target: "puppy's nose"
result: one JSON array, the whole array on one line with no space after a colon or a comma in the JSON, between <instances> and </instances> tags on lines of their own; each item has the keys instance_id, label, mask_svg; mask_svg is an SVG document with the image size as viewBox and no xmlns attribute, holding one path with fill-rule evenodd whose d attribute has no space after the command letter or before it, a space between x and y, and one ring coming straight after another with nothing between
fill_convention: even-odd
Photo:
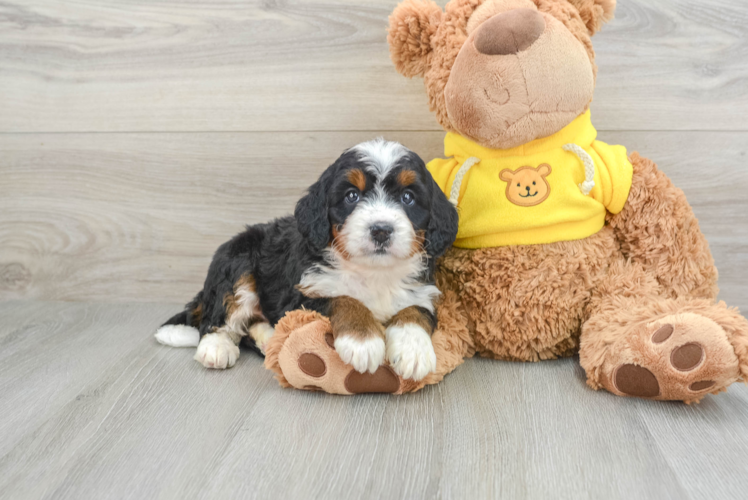
<instances>
[{"instance_id":1,"label":"puppy's nose","mask_svg":"<svg viewBox=\"0 0 748 500\"><path fill-rule=\"evenodd\" d=\"M480 53L488 55L502 55L515 54L528 48L541 36L545 29L545 22L543 17L537 10L526 8L520 8L496 15L483 23L479 28L474 40L474 45Z\"/></svg>"},{"instance_id":2,"label":"puppy's nose","mask_svg":"<svg viewBox=\"0 0 748 500\"><path fill-rule=\"evenodd\" d=\"M383 244L389 240L391 236L395 229L390 225L384 224L376 224L370 227L370 231L372 239L379 244Z\"/></svg>"}]
</instances>

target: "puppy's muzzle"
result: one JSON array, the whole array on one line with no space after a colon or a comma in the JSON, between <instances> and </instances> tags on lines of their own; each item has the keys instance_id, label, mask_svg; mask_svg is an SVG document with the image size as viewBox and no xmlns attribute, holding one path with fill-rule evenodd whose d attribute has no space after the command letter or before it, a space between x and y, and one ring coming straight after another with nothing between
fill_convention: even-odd
<instances>
[{"instance_id":1,"label":"puppy's muzzle","mask_svg":"<svg viewBox=\"0 0 748 500\"><path fill-rule=\"evenodd\" d=\"M388 246L391 242L391 238L394 231L394 227L388 224L377 223L370 227L370 233L371 239L375 242L378 247L382 248Z\"/></svg>"}]
</instances>

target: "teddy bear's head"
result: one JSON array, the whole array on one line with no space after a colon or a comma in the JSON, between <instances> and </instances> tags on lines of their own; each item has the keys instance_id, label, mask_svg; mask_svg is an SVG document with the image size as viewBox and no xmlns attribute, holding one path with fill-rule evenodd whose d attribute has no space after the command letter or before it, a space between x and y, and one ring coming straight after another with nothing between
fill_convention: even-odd
<instances>
[{"instance_id":1,"label":"teddy bear's head","mask_svg":"<svg viewBox=\"0 0 748 500\"><path fill-rule=\"evenodd\" d=\"M596 73L595 58L590 37L612 18L616 0L450 0L444 11L431 0L404 0L391 15L388 39L392 58L398 71L408 77L423 76L431 107L443 128L467 137L486 147L507 149L556 133L587 109L593 97Z\"/></svg>"}]
</instances>

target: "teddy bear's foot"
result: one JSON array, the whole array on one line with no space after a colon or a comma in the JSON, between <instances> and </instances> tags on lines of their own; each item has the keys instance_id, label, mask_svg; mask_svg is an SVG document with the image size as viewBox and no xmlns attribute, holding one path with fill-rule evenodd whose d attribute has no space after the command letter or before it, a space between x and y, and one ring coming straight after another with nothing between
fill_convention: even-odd
<instances>
[{"instance_id":1,"label":"teddy bear's foot","mask_svg":"<svg viewBox=\"0 0 748 500\"><path fill-rule=\"evenodd\" d=\"M735 326L746 326L746 321L734 310L727 309L723 304L707 306L700 304L695 310L685 306L678 312L634 324L619 339L607 338L608 342L597 345L605 350L595 357L589 337L583 337L580 359L588 374L588 383L594 388L602 387L614 394L662 400L681 400L688 403L697 402L707 394L721 392L728 386L741 378L741 358L745 346L746 330L735 330ZM589 366L595 358L603 362L597 366ZM610 326L615 329L624 325L613 322ZM586 336L591 336L595 333L586 332Z\"/></svg>"},{"instance_id":2,"label":"teddy bear's foot","mask_svg":"<svg viewBox=\"0 0 748 500\"><path fill-rule=\"evenodd\" d=\"M396 393L400 388L400 379L389 366L381 365L372 372L368 371L361 373L348 364L344 363L335 348L332 334L328 332L322 336L318 335L296 338L295 334L286 343L280 357L280 361L285 378L295 387L306 390L343 394L376 393ZM316 338L316 343L311 346L309 341Z\"/></svg>"},{"instance_id":3,"label":"teddy bear's foot","mask_svg":"<svg viewBox=\"0 0 748 500\"><path fill-rule=\"evenodd\" d=\"M408 372L402 367L410 367L414 373L423 365L428 365L428 374L420 380L406 379L399 376L389 364L382 364L372 373L360 373L342 361L335 348L329 319L315 312L303 310L290 311L276 326L274 334L268 340L265 349L265 367L274 372L280 386L315 391L323 391L336 394L381 393L401 394L419 390L425 386L437 383L475 352L456 294L444 287L444 298L437 312L439 326L431 338L436 364L434 369L430 351L424 360L417 356L411 359L410 355L424 353L424 349L412 349L406 354L404 348L395 351L399 356L390 353L391 362L395 363L410 360L399 367Z\"/></svg>"},{"instance_id":4,"label":"teddy bear's foot","mask_svg":"<svg viewBox=\"0 0 748 500\"><path fill-rule=\"evenodd\" d=\"M644 327L642 338L632 346L632 357L624 356L610 374L610 380L604 384L609 391L622 395L671 400L697 401L709 392L718 392L737 380L739 375L737 358L724 330L711 319L692 313L685 313L678 315L668 316ZM635 362L642 361L642 366Z\"/></svg>"},{"instance_id":5,"label":"teddy bear's foot","mask_svg":"<svg viewBox=\"0 0 748 500\"><path fill-rule=\"evenodd\" d=\"M408 382L397 376L392 368L383 364L371 372L360 373L350 365L343 362L336 350L328 319L313 313L299 311L282 322L268 344L267 349L266 366L276 373L282 385L299 389L349 395L363 393L398 393L409 386Z\"/></svg>"}]
</instances>

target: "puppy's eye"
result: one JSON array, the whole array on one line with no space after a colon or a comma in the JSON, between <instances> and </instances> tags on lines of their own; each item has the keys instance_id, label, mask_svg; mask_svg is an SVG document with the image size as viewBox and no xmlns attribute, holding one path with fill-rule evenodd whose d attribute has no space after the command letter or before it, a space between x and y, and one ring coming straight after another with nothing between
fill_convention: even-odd
<instances>
[{"instance_id":1,"label":"puppy's eye","mask_svg":"<svg viewBox=\"0 0 748 500\"><path fill-rule=\"evenodd\" d=\"M415 200L414 195L411 191L406 191L402 193L401 199L402 203L409 206L413 204Z\"/></svg>"},{"instance_id":2,"label":"puppy's eye","mask_svg":"<svg viewBox=\"0 0 748 500\"><path fill-rule=\"evenodd\" d=\"M537 182L533 181L533 185L536 185L536 183Z\"/></svg>"},{"instance_id":3,"label":"puppy's eye","mask_svg":"<svg viewBox=\"0 0 748 500\"><path fill-rule=\"evenodd\" d=\"M360 197L359 193L355 190L350 190L345 194L345 199L346 203L350 204L354 204L358 202L360 198Z\"/></svg>"}]
</instances>

